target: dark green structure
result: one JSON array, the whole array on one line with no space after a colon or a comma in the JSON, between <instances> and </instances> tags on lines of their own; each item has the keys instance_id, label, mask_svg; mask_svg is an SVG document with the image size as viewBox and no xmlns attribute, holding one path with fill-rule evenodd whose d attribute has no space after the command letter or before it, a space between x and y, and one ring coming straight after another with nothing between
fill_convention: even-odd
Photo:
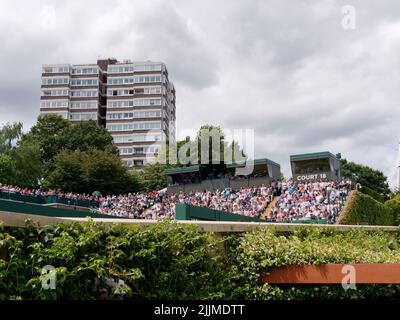
<instances>
[{"instance_id":1,"label":"dark green structure","mask_svg":"<svg viewBox=\"0 0 400 320\"><path fill-rule=\"evenodd\" d=\"M246 162L245 161L234 163L206 164L172 168L165 170L165 174L167 175L168 187L167 189L168 193L182 191L186 192L207 190L211 190L227 188L237 189L249 187L258 187L264 185L268 185L274 180L279 180L281 172L279 164L271 160L264 158ZM246 167L252 168L248 172L244 172Z\"/></svg>"},{"instance_id":2,"label":"dark green structure","mask_svg":"<svg viewBox=\"0 0 400 320\"><path fill-rule=\"evenodd\" d=\"M88 217L97 218L118 218L125 219L122 217L117 217L95 213L88 210L86 211L71 210L51 207L43 205L30 203L25 203L0 199L0 211L20 213L54 217L73 217L84 218Z\"/></svg>"},{"instance_id":3,"label":"dark green structure","mask_svg":"<svg viewBox=\"0 0 400 320\"><path fill-rule=\"evenodd\" d=\"M341 177L340 172L340 159L336 156L329 152L325 151L325 152L310 153L304 154L290 155L290 161L291 165L292 175L295 181L303 182L310 181L330 181L334 180L339 181Z\"/></svg>"},{"instance_id":4,"label":"dark green structure","mask_svg":"<svg viewBox=\"0 0 400 320\"><path fill-rule=\"evenodd\" d=\"M184 204L177 204L176 207L176 215L175 213L176 220L184 220L188 221L192 220L211 221L241 222L247 222L270 223L272 222L267 220L256 218L248 217L243 215L237 214L211 209L205 207L201 207ZM328 224L327 220L308 219L308 220L283 221L283 223L304 224Z\"/></svg>"},{"instance_id":5,"label":"dark green structure","mask_svg":"<svg viewBox=\"0 0 400 320\"><path fill-rule=\"evenodd\" d=\"M193 206L185 204L176 204L176 220L192 220L215 221L225 221L248 222L268 222L265 220L245 216L243 215L235 214L217 210L215 210L204 207Z\"/></svg>"},{"instance_id":6,"label":"dark green structure","mask_svg":"<svg viewBox=\"0 0 400 320\"><path fill-rule=\"evenodd\" d=\"M16 201L27 203L44 204L61 204L86 208L98 207L98 202L96 201L90 200L72 199L60 196L53 195L42 197L37 196L25 195L19 193L7 192L0 192L0 199Z\"/></svg>"}]
</instances>

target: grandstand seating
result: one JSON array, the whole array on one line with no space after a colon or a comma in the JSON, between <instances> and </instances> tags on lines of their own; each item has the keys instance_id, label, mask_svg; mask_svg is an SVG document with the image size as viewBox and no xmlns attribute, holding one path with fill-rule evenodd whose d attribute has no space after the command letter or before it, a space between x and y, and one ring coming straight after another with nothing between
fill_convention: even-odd
<instances>
[{"instance_id":1,"label":"grandstand seating","mask_svg":"<svg viewBox=\"0 0 400 320\"><path fill-rule=\"evenodd\" d=\"M162 219L167 217L175 218L175 204L186 204L199 207L205 207L222 212L237 214L251 218L264 219L268 222L301 223L335 223L351 189L351 182L342 182L300 183L290 180L284 183L273 181L270 187L265 186L239 189L223 188L211 191L168 193L162 192L136 193L124 195L103 197L73 194L68 194L52 192L48 193L37 191L33 192L12 187L0 187L0 198L9 200L42 205L52 203L90 208L93 213L110 216L140 219Z\"/></svg>"}]
</instances>

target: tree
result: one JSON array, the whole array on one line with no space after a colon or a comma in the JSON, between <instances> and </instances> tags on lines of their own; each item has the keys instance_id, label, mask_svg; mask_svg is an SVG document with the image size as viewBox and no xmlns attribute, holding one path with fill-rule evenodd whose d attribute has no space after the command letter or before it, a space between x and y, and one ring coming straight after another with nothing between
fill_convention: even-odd
<instances>
[{"instance_id":1,"label":"tree","mask_svg":"<svg viewBox=\"0 0 400 320\"><path fill-rule=\"evenodd\" d=\"M12 124L7 124L0 129L0 182L4 183L33 188L38 186L41 175L42 169L40 154L40 149L37 143L30 141L27 143L21 143L22 131L22 123L14 123Z\"/></svg>"},{"instance_id":2,"label":"tree","mask_svg":"<svg viewBox=\"0 0 400 320\"><path fill-rule=\"evenodd\" d=\"M168 166L163 164L157 163L150 164L144 165L144 169L140 176L141 185L144 191L148 192L157 190L161 190L167 186L167 179L164 171Z\"/></svg>"},{"instance_id":3,"label":"tree","mask_svg":"<svg viewBox=\"0 0 400 320\"><path fill-rule=\"evenodd\" d=\"M85 121L75 124L71 124L59 115L51 114L39 116L37 123L31 129L27 134L22 137L22 142L26 144L38 144L40 149L41 156L41 160L44 166L44 176L47 176L54 168L53 160L62 150L78 150L85 151L90 149L105 150L113 154L118 154L118 150L113 143L113 139L109 131L105 128L96 124L94 120Z\"/></svg>"},{"instance_id":4,"label":"tree","mask_svg":"<svg viewBox=\"0 0 400 320\"><path fill-rule=\"evenodd\" d=\"M80 193L89 191L89 185L86 176L87 167L84 167L88 164L87 154L80 151L79 150L73 151L64 150L57 155L54 160L54 168L45 180L44 185L49 188L60 189L64 191L71 191ZM96 190L93 188L92 192Z\"/></svg>"},{"instance_id":5,"label":"tree","mask_svg":"<svg viewBox=\"0 0 400 320\"><path fill-rule=\"evenodd\" d=\"M12 124L6 123L0 130L0 154L8 154L14 149L22 134L22 123L16 123L16 122Z\"/></svg>"},{"instance_id":6,"label":"tree","mask_svg":"<svg viewBox=\"0 0 400 320\"><path fill-rule=\"evenodd\" d=\"M21 187L25 187L34 188L40 186L40 181L43 176L43 166L41 160L40 147L38 143L20 143L18 147L14 150L13 155L14 160L15 164L15 174L16 184Z\"/></svg>"},{"instance_id":7,"label":"tree","mask_svg":"<svg viewBox=\"0 0 400 320\"><path fill-rule=\"evenodd\" d=\"M160 150L157 159L158 162L172 166L180 166L190 164L194 164L218 162L224 161L229 162L237 162L246 160L247 158L237 141L227 142L225 135L220 126L216 126L207 124L206 125L202 125L198 131L194 140L191 140L189 136L184 140L178 141L175 146L171 146L169 142L166 143L165 147ZM170 159L170 152L175 155L175 159ZM203 153L204 151L205 153L202 160L202 147L204 147ZM228 158L225 156L230 154L232 155ZM174 148L173 151L169 149ZM197 149L197 155L195 152Z\"/></svg>"},{"instance_id":8,"label":"tree","mask_svg":"<svg viewBox=\"0 0 400 320\"><path fill-rule=\"evenodd\" d=\"M59 115L53 114L49 114L45 115L39 115L37 122L30 130L27 134L23 136L22 143L30 144L37 143L40 148L42 162L46 164L52 161L55 156L64 148L65 142L64 138L63 133L65 129L71 126L71 125L68 121Z\"/></svg>"},{"instance_id":9,"label":"tree","mask_svg":"<svg viewBox=\"0 0 400 320\"><path fill-rule=\"evenodd\" d=\"M59 153L55 158L54 165L54 169L49 175L44 183L46 187L60 189L67 192L88 193L99 191L103 194L118 194L131 192L135 192L139 190L139 183L135 178L135 176L131 175L123 165L119 156L108 151L90 149L86 151L76 150L65 150Z\"/></svg>"},{"instance_id":10,"label":"tree","mask_svg":"<svg viewBox=\"0 0 400 320\"><path fill-rule=\"evenodd\" d=\"M161 149L156 156L155 162L158 163L166 165L166 168L171 167L181 166L183 164L179 163L178 150L183 146L189 142L190 142L190 137L188 137L184 140L177 141L175 146L171 146L169 141L166 142L166 143ZM173 159L170 159L170 152L173 156Z\"/></svg>"},{"instance_id":11,"label":"tree","mask_svg":"<svg viewBox=\"0 0 400 320\"><path fill-rule=\"evenodd\" d=\"M385 198L387 198L390 193L390 191L387 177L381 171L373 169L373 168L352 162L349 162L345 159L341 159L341 174L343 178L351 179L362 186L369 188L376 192Z\"/></svg>"},{"instance_id":12,"label":"tree","mask_svg":"<svg viewBox=\"0 0 400 320\"><path fill-rule=\"evenodd\" d=\"M11 184L11 185L15 184L15 163L13 159L8 155L3 154L2 156L0 153L0 183L3 184Z\"/></svg>"},{"instance_id":13,"label":"tree","mask_svg":"<svg viewBox=\"0 0 400 320\"><path fill-rule=\"evenodd\" d=\"M123 164L119 156L108 151L98 150L92 150L88 152L87 177L88 185L93 189L106 194L122 194L139 191L139 182L135 180L135 176L131 175Z\"/></svg>"},{"instance_id":14,"label":"tree","mask_svg":"<svg viewBox=\"0 0 400 320\"><path fill-rule=\"evenodd\" d=\"M97 125L96 121L91 120L87 121L82 121L76 124L66 127L62 132L62 140L64 140L64 149L70 150L74 150L78 149L84 151L91 149L103 150L107 150L114 154L118 154L118 149L114 146L112 137L109 131L105 127Z\"/></svg>"}]
</instances>

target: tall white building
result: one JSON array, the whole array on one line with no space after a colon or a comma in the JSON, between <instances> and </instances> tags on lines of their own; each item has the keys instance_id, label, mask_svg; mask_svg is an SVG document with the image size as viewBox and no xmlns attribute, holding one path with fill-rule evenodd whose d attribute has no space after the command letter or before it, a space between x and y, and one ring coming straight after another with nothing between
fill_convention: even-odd
<instances>
[{"instance_id":1,"label":"tall white building","mask_svg":"<svg viewBox=\"0 0 400 320\"><path fill-rule=\"evenodd\" d=\"M44 65L42 71L41 114L56 113L73 122L92 119L109 130L114 138L114 142L119 149L122 160L126 166L140 168L147 162L151 162L159 151L163 142L169 138L175 139L176 105L175 89L173 83L169 81L168 72L164 63L147 61L141 62L124 61L120 62L115 59L97 60L97 64L73 65L68 64Z\"/></svg>"}]
</instances>

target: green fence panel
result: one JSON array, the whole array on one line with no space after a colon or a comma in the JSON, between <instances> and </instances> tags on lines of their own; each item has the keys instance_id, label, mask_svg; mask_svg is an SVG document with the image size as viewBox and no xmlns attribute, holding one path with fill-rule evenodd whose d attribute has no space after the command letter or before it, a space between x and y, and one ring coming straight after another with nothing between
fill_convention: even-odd
<instances>
[{"instance_id":1,"label":"green fence panel","mask_svg":"<svg viewBox=\"0 0 400 320\"><path fill-rule=\"evenodd\" d=\"M45 203L49 204L50 203L56 203L57 196L53 195L49 196L46 196L45 199Z\"/></svg>"},{"instance_id":2,"label":"green fence panel","mask_svg":"<svg viewBox=\"0 0 400 320\"><path fill-rule=\"evenodd\" d=\"M13 193L3 192L0 194L0 198L10 200L23 202L27 202L39 204L43 204L45 203L45 199L42 197L28 195L24 195L17 193Z\"/></svg>"},{"instance_id":3,"label":"green fence panel","mask_svg":"<svg viewBox=\"0 0 400 320\"><path fill-rule=\"evenodd\" d=\"M177 204L176 207L176 215L175 213L176 220L194 220L217 221L226 221L249 222L262 222L266 223L267 221L260 219L249 217L243 215L235 214L217 210L215 210L203 207L193 206L185 204Z\"/></svg>"},{"instance_id":4,"label":"green fence panel","mask_svg":"<svg viewBox=\"0 0 400 320\"><path fill-rule=\"evenodd\" d=\"M11 212L29 214L46 216L57 217L78 217L107 218L117 218L124 219L124 217L119 217L113 216L94 213L90 211L78 211L66 209L44 206L30 203L26 203L16 202L0 199L0 211L4 211Z\"/></svg>"},{"instance_id":5,"label":"green fence panel","mask_svg":"<svg viewBox=\"0 0 400 320\"><path fill-rule=\"evenodd\" d=\"M237 214L216 210L211 209L204 207L193 206L185 204L177 204L176 207L176 215L175 213L176 220L194 220L217 221L257 222L267 223L271 221L261 219L249 217L243 215ZM282 222L286 223L307 224L328 224L328 220L308 219L306 220L297 220L290 221L288 220Z\"/></svg>"}]
</instances>

